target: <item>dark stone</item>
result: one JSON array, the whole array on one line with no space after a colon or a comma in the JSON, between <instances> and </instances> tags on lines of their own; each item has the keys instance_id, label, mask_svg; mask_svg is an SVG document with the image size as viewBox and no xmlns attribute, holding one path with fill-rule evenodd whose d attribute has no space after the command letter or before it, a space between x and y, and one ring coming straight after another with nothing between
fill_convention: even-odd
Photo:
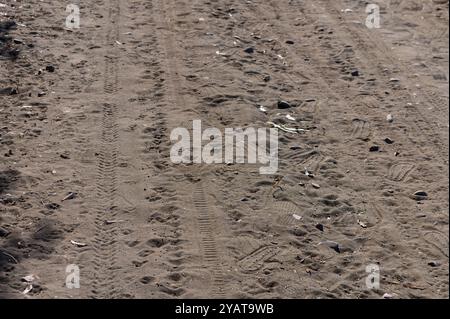
<instances>
[{"instance_id":1,"label":"dark stone","mask_svg":"<svg viewBox=\"0 0 450 319\"><path fill-rule=\"evenodd\" d=\"M291 104L285 101L279 101L278 104L278 109L287 109L292 108Z\"/></svg>"},{"instance_id":2,"label":"dark stone","mask_svg":"<svg viewBox=\"0 0 450 319\"><path fill-rule=\"evenodd\" d=\"M440 263L436 261L432 261L428 263L428 265L434 268L439 267L440 265Z\"/></svg>"},{"instance_id":3,"label":"dark stone","mask_svg":"<svg viewBox=\"0 0 450 319\"><path fill-rule=\"evenodd\" d=\"M255 51L255 49L251 47L248 48L243 51L249 54L253 54Z\"/></svg>"},{"instance_id":4,"label":"dark stone","mask_svg":"<svg viewBox=\"0 0 450 319\"><path fill-rule=\"evenodd\" d=\"M51 65L49 65L46 67L46 71L51 72L49 73L53 73L55 71L55 67Z\"/></svg>"},{"instance_id":5,"label":"dark stone","mask_svg":"<svg viewBox=\"0 0 450 319\"><path fill-rule=\"evenodd\" d=\"M18 90L15 88L9 87L5 87L7 88L0 88L0 95L13 95L18 94Z\"/></svg>"},{"instance_id":6,"label":"dark stone","mask_svg":"<svg viewBox=\"0 0 450 319\"><path fill-rule=\"evenodd\" d=\"M419 201L423 201L428 199L428 193L427 193L423 191L419 191L415 193L410 197L413 199Z\"/></svg>"}]
</instances>

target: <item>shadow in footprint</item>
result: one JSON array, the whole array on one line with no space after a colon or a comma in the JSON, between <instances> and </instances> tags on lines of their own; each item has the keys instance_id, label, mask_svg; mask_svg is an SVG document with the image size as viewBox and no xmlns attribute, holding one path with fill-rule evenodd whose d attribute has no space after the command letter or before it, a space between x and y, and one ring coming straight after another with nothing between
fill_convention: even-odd
<instances>
[{"instance_id":1,"label":"shadow in footprint","mask_svg":"<svg viewBox=\"0 0 450 319\"><path fill-rule=\"evenodd\" d=\"M4 171L0 171L0 195L1 195L7 190L13 186L15 182L19 179L20 175L19 171L13 170L6 170Z\"/></svg>"}]
</instances>

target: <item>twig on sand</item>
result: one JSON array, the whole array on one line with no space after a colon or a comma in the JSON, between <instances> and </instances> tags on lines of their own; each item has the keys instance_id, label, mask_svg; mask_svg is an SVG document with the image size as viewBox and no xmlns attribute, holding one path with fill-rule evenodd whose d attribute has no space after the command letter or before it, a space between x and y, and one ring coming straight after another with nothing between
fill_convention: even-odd
<instances>
[{"instance_id":1,"label":"twig on sand","mask_svg":"<svg viewBox=\"0 0 450 319\"><path fill-rule=\"evenodd\" d=\"M293 128L287 127L284 125L279 125L272 122L267 122L267 124L271 125L275 128L288 133L296 133L305 132L308 130L297 128Z\"/></svg>"},{"instance_id":2,"label":"twig on sand","mask_svg":"<svg viewBox=\"0 0 450 319\"><path fill-rule=\"evenodd\" d=\"M1 253L6 256L10 258L14 261L15 264L18 264L18 262L16 258L10 254L4 251L0 250L0 254Z\"/></svg>"}]
</instances>

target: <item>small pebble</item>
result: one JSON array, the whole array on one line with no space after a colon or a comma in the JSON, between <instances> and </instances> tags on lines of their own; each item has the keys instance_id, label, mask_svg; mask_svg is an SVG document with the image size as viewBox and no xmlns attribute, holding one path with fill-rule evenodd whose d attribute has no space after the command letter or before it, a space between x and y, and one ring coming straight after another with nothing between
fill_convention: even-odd
<instances>
[{"instance_id":1,"label":"small pebble","mask_svg":"<svg viewBox=\"0 0 450 319\"><path fill-rule=\"evenodd\" d=\"M428 193L423 191L418 191L414 193L411 197L415 200L420 201L427 200L428 198Z\"/></svg>"},{"instance_id":2,"label":"small pebble","mask_svg":"<svg viewBox=\"0 0 450 319\"><path fill-rule=\"evenodd\" d=\"M251 47L248 48L243 51L249 54L253 54L255 51L255 49Z\"/></svg>"},{"instance_id":3,"label":"small pebble","mask_svg":"<svg viewBox=\"0 0 450 319\"><path fill-rule=\"evenodd\" d=\"M429 266L435 268L440 266L440 263L436 261L432 261L428 263Z\"/></svg>"},{"instance_id":4,"label":"small pebble","mask_svg":"<svg viewBox=\"0 0 450 319\"><path fill-rule=\"evenodd\" d=\"M288 109L292 107L291 104L285 101L279 101L278 104L278 108L281 109Z\"/></svg>"},{"instance_id":5,"label":"small pebble","mask_svg":"<svg viewBox=\"0 0 450 319\"><path fill-rule=\"evenodd\" d=\"M49 73L53 73L55 71L55 67L51 65L49 65L46 67L46 71L51 72Z\"/></svg>"}]
</instances>

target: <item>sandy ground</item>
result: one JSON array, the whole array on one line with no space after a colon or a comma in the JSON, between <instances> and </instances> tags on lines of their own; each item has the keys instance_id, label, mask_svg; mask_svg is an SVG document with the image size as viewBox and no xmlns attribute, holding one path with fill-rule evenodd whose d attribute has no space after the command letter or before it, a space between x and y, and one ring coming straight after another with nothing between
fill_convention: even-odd
<instances>
[{"instance_id":1,"label":"sandy ground","mask_svg":"<svg viewBox=\"0 0 450 319\"><path fill-rule=\"evenodd\" d=\"M366 28L365 0L227 0L124 0L72 1L81 7L81 29L65 30L67 1L0 1L0 298L384 298L449 298L448 85L448 0L373 0L381 6L381 29ZM178 127L190 128L193 119L201 119L206 128L268 127L269 121L307 130L300 133L280 132L280 167L277 176L261 176L256 165L175 165L169 159L171 129ZM66 267L73 263L80 268L80 289L66 288ZM366 288L367 266L378 265L380 272L379 289ZM289 101L291 108L279 110L277 101ZM411 196L418 191L426 192L426 197Z\"/></svg>"}]
</instances>

